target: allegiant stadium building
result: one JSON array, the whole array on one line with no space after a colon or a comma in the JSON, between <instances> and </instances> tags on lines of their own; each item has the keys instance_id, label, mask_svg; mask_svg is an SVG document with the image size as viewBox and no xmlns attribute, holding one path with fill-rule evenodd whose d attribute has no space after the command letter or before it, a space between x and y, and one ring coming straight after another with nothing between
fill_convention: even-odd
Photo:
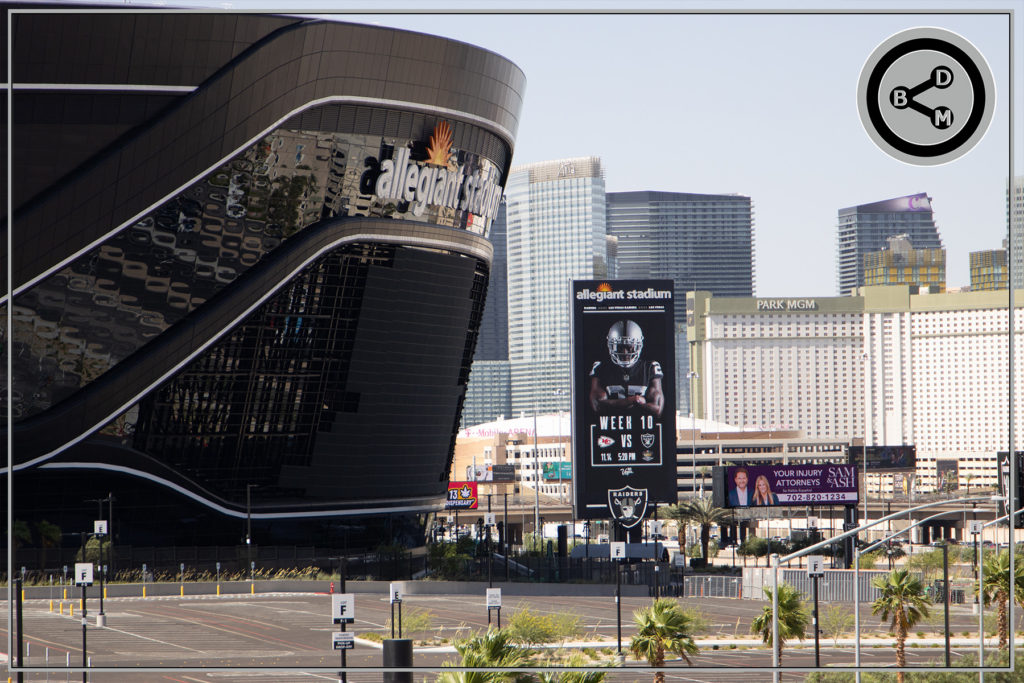
<instances>
[{"instance_id":1,"label":"allegiant stadium building","mask_svg":"<svg viewBox=\"0 0 1024 683\"><path fill-rule=\"evenodd\" d=\"M437 509L442 503L488 282L492 248L487 238L509 169L525 83L521 70L499 55L453 40L394 29L283 16L147 12L11 13L11 144L10 295L2 302L10 320L10 468L13 518L47 519L72 532L95 516L95 500L115 495L114 532L122 542L234 542L246 514L269 530L290 520L345 520Z\"/></svg>"}]
</instances>

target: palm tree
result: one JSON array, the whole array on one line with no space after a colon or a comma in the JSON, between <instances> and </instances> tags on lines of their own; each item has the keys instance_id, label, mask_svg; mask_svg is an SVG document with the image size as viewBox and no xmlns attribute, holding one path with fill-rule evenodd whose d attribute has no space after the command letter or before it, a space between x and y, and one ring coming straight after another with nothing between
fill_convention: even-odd
<instances>
[{"instance_id":1,"label":"palm tree","mask_svg":"<svg viewBox=\"0 0 1024 683\"><path fill-rule=\"evenodd\" d=\"M637 634L631 638L630 650L636 659L644 659L653 667L660 667L664 665L666 653L671 652L677 654L688 664L692 664L689 656L697 654L699 650L692 637L693 624L690 618L679 606L675 600L664 598L654 600L651 606L634 612L634 622L638 628ZM658 670L654 677L655 683L664 683L665 679L663 671Z\"/></svg>"},{"instance_id":2,"label":"palm tree","mask_svg":"<svg viewBox=\"0 0 1024 683\"><path fill-rule=\"evenodd\" d=\"M708 553L711 526L725 521L730 515L729 511L715 506L710 497L698 497L678 506L678 513L684 519L700 526L700 537L703 558L708 559Z\"/></svg>"},{"instance_id":3,"label":"palm tree","mask_svg":"<svg viewBox=\"0 0 1024 683\"><path fill-rule=\"evenodd\" d=\"M779 642L774 644L779 664L782 660L782 652L786 641L794 637L802 641L811 616L802 600L802 595L794 587L780 582L778 593L778 628ZM751 633L759 634L766 645L773 646L773 596L771 587L763 587L766 603L761 614L753 619L750 628Z\"/></svg>"},{"instance_id":4,"label":"palm tree","mask_svg":"<svg viewBox=\"0 0 1024 683\"><path fill-rule=\"evenodd\" d=\"M1024 604L1024 557L1017 556L1014 569L1015 578L1014 585L1010 586L1009 553L1008 549L996 554L991 554L985 557L984 566L983 591L985 605L995 600L997 605L998 615L999 649L1005 648L1008 640L1007 604L1012 595L1015 602L1019 604Z\"/></svg>"},{"instance_id":5,"label":"palm tree","mask_svg":"<svg viewBox=\"0 0 1024 683\"><path fill-rule=\"evenodd\" d=\"M906 553L901 546L890 544L885 545L883 552L888 562L889 570L892 571L895 565L895 561L906 556Z\"/></svg>"},{"instance_id":6,"label":"palm tree","mask_svg":"<svg viewBox=\"0 0 1024 683\"><path fill-rule=\"evenodd\" d=\"M683 513L680 505L673 505L658 509L659 517L669 520L673 520L677 522L678 528L677 536L679 541L680 548L685 554L685 530L688 519Z\"/></svg>"},{"instance_id":7,"label":"palm tree","mask_svg":"<svg viewBox=\"0 0 1024 683\"><path fill-rule=\"evenodd\" d=\"M531 650L514 645L511 639L511 633L506 630L489 629L486 633L472 637L455 645L456 650L462 659L460 666L473 669L496 668L506 668L511 669L526 666ZM525 675L514 671L474 671L447 672L440 673L436 683L498 683L508 681L528 680Z\"/></svg>"},{"instance_id":8,"label":"palm tree","mask_svg":"<svg viewBox=\"0 0 1024 683\"><path fill-rule=\"evenodd\" d=\"M13 535L12 544L15 550L24 545L28 545L32 543L32 536L30 527L27 522L20 520L15 520L13 524Z\"/></svg>"},{"instance_id":9,"label":"palm tree","mask_svg":"<svg viewBox=\"0 0 1024 683\"><path fill-rule=\"evenodd\" d=\"M890 621L890 630L895 632L897 666L902 667L906 666L905 649L905 642L909 631L924 618L928 617L927 601L921 581L905 569L895 570L884 576L874 579L873 584L880 592L880 596L872 603L872 614L879 615L883 621ZM903 683L905 673L901 671L897 673L897 683Z\"/></svg>"},{"instance_id":10,"label":"palm tree","mask_svg":"<svg viewBox=\"0 0 1024 683\"><path fill-rule=\"evenodd\" d=\"M36 533L43 551L41 565L46 566L45 558L47 549L59 546L61 538L61 529L56 525L46 520L42 520L35 525Z\"/></svg>"}]
</instances>

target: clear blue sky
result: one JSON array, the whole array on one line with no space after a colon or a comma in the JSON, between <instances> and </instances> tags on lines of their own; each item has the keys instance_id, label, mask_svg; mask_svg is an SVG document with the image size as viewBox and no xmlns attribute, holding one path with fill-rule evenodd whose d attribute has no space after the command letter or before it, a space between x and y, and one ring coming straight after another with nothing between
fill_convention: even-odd
<instances>
[{"instance_id":1,"label":"clear blue sky","mask_svg":"<svg viewBox=\"0 0 1024 683\"><path fill-rule=\"evenodd\" d=\"M604 160L608 191L648 190L743 194L752 197L755 208L756 295L763 296L835 296L837 209L922 191L930 195L947 256L948 286L969 285L968 252L999 247L1006 230L1006 181L1009 168L1009 21L1005 15L813 13L810 5L766 3L647 3L647 7L686 9L702 7L755 9L798 8L807 14L711 14L483 13L494 5L451 3L430 7L471 8L460 14L333 14L331 18L398 27L453 38L487 48L512 60L526 73L527 87L514 164L597 154ZM966 157L938 167L914 167L892 159L875 147L861 126L854 97L860 70L871 51L891 34L917 26L937 26L960 33L982 51L995 75L998 107L986 137ZM905 3L904 9L1016 9L1014 64L1016 175L1024 175L1022 148L1024 45L1021 40L1024 0L947 3ZM197 2L175 4L238 9L282 9L280 5L251 0L227 3ZM579 9L623 6L562 1L512 6ZM892 7L892 3L820 3L814 9ZM328 7L360 7L354 4L306 2L301 9L321 13ZM375 9L399 6L378 2L361 6Z\"/></svg>"}]
</instances>

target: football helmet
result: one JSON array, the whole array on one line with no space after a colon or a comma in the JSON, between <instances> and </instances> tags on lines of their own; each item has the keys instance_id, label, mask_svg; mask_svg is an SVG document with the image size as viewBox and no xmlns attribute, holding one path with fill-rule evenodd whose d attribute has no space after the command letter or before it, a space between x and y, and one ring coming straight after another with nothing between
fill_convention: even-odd
<instances>
[{"instance_id":1,"label":"football helmet","mask_svg":"<svg viewBox=\"0 0 1024 683\"><path fill-rule=\"evenodd\" d=\"M624 368L628 368L634 365L640 357L644 341L642 330L638 324L631 320L619 320L610 327L607 336L607 344L610 357L614 364Z\"/></svg>"}]
</instances>

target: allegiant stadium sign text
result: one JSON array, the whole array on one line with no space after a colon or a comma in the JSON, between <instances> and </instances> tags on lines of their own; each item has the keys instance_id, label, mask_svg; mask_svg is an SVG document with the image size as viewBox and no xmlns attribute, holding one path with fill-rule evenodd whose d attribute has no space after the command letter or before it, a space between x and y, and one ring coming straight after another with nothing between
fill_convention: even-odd
<instances>
[{"instance_id":1,"label":"allegiant stadium sign text","mask_svg":"<svg viewBox=\"0 0 1024 683\"><path fill-rule=\"evenodd\" d=\"M490 220L496 216L503 190L500 184L500 172L493 167L468 173L464 165L451 168L413 161L408 148L396 150L396 158L381 161L379 174L374 186L376 196L383 200L408 201L413 215L421 215L428 205L467 211Z\"/></svg>"},{"instance_id":2,"label":"allegiant stadium sign text","mask_svg":"<svg viewBox=\"0 0 1024 683\"><path fill-rule=\"evenodd\" d=\"M588 288L585 288L576 293L576 299L581 300L588 300L600 302L606 301L648 299L672 299L672 292L667 290L656 290L652 287L645 290L628 290L607 291L603 290L593 291Z\"/></svg>"}]
</instances>

